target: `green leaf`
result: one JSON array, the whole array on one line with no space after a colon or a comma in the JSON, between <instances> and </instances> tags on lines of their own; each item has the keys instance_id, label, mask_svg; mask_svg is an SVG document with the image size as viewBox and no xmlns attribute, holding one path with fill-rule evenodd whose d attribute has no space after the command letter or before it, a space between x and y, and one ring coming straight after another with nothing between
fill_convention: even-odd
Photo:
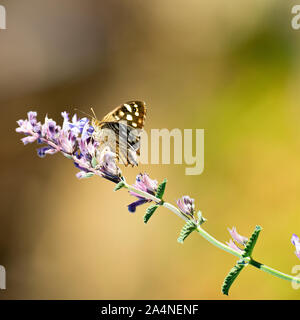
<instances>
[{"instance_id":1,"label":"green leaf","mask_svg":"<svg viewBox=\"0 0 300 320\"><path fill-rule=\"evenodd\" d=\"M95 168L97 166L98 162L96 158L97 157L93 157L91 163L93 168Z\"/></svg>"},{"instance_id":2,"label":"green leaf","mask_svg":"<svg viewBox=\"0 0 300 320\"><path fill-rule=\"evenodd\" d=\"M125 186L125 184L123 180L122 180L115 186L114 191L118 191L119 190Z\"/></svg>"},{"instance_id":3,"label":"green leaf","mask_svg":"<svg viewBox=\"0 0 300 320\"><path fill-rule=\"evenodd\" d=\"M162 198L164 194L167 181L167 179L164 179L162 183L158 186L157 190L156 195L157 198L162 199Z\"/></svg>"},{"instance_id":4,"label":"green leaf","mask_svg":"<svg viewBox=\"0 0 300 320\"><path fill-rule=\"evenodd\" d=\"M208 220L206 219L202 216L202 212L199 210L197 213L198 220L197 221L197 225L199 225L199 226L205 222L206 221Z\"/></svg>"},{"instance_id":5,"label":"green leaf","mask_svg":"<svg viewBox=\"0 0 300 320\"><path fill-rule=\"evenodd\" d=\"M83 179L89 178L95 175L93 174L95 173L88 172L86 173L85 174L85 175L80 178Z\"/></svg>"},{"instance_id":6,"label":"green leaf","mask_svg":"<svg viewBox=\"0 0 300 320\"><path fill-rule=\"evenodd\" d=\"M146 213L144 216L144 223L147 223L153 214L159 206L160 205L154 204L152 205L151 205L147 208Z\"/></svg>"},{"instance_id":7,"label":"green leaf","mask_svg":"<svg viewBox=\"0 0 300 320\"><path fill-rule=\"evenodd\" d=\"M189 220L183 227L180 233L180 235L177 240L179 243L183 243L186 238L197 228L196 224L191 220Z\"/></svg>"},{"instance_id":8,"label":"green leaf","mask_svg":"<svg viewBox=\"0 0 300 320\"><path fill-rule=\"evenodd\" d=\"M245 265L243 261L241 260L239 260L236 265L232 268L226 277L223 283L222 288L222 293L226 295L228 295L229 291L230 288L233 283L237 277L244 267Z\"/></svg>"},{"instance_id":9,"label":"green leaf","mask_svg":"<svg viewBox=\"0 0 300 320\"><path fill-rule=\"evenodd\" d=\"M73 159L74 158L70 155L66 153L63 153L64 156L69 159Z\"/></svg>"},{"instance_id":10,"label":"green leaf","mask_svg":"<svg viewBox=\"0 0 300 320\"><path fill-rule=\"evenodd\" d=\"M252 252L254 248L260 232L263 229L259 226L256 226L256 227L253 233L247 243L244 250L243 257L246 257L251 256Z\"/></svg>"}]
</instances>

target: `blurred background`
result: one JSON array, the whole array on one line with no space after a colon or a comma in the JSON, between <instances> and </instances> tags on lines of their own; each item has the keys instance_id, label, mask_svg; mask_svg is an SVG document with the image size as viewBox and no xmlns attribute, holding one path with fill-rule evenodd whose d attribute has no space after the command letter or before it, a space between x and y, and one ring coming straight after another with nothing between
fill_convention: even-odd
<instances>
[{"instance_id":1,"label":"blurred background","mask_svg":"<svg viewBox=\"0 0 300 320\"><path fill-rule=\"evenodd\" d=\"M7 270L7 291L0 290L1 299L299 299L300 290L293 290L291 284L249 267L241 273L227 298L221 294L221 286L224 278L235 262L235 258L212 246L195 233L182 246L176 241L183 222L166 209L160 209L146 226L143 222L144 206L131 215L125 206L134 200L126 191L114 192L110 182L95 178L79 181L75 176L77 171L71 162L59 155L40 159L35 155L36 145L23 146L19 139L23 137L15 132L16 120L26 117L27 110L36 110L41 121L46 114L59 121L61 111L73 112L75 107L88 112L92 105L98 116L104 115L114 107L130 99L143 99L148 105L146 128L205 128L205 170L200 176L185 176L184 165L143 165L138 168L122 169L128 181L134 182L136 173L145 171L159 181L167 176L168 182L165 197L170 203L186 193L196 199L196 206L208 220L205 229L221 241L229 241L228 227L236 226L241 235L250 236L256 224L264 227L254 253L257 260L287 273L296 265L300 265L290 241L292 233L300 233L300 118L299 99L300 67L299 62L300 32L291 28L291 8L298 1L268 0L238 1L154 0L150 1L48 0L0 0L7 10L7 30L0 30L0 102L2 114L1 197L0 248L0 262Z\"/></svg>"}]
</instances>

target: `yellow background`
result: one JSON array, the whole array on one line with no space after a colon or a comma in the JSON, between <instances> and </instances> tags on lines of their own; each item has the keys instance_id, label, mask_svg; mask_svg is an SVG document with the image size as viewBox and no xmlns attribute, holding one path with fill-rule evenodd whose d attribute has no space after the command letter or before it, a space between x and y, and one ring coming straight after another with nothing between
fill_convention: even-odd
<instances>
[{"instance_id":1,"label":"yellow background","mask_svg":"<svg viewBox=\"0 0 300 320\"><path fill-rule=\"evenodd\" d=\"M165 199L172 202L185 193L196 199L196 206L208 220L205 229L221 241L229 240L228 227L236 226L241 235L249 236L257 223L264 227L253 255L257 260L287 273L299 262L290 241L292 233L300 233L300 161L299 56L300 32L291 28L291 8L297 1L271 0L238 1L154 0L150 1L42 0L1 0L7 11L7 30L0 30L0 78L1 128L1 167L0 264L7 268L7 290L0 292L0 298L42 299L299 299L300 291L292 289L291 284L249 267L244 270L234 284L228 297L221 295L221 284L236 258L214 247L195 233L181 246L176 240L183 222L166 209L160 209L146 226L143 222L144 207L139 208L135 214L130 214L125 206L134 200L125 190L114 193L110 182L95 178L79 181L74 177L77 171L71 162L59 155L39 159L35 153L36 145L23 147L15 130L17 120L25 117L27 110L37 110L41 120L47 112L53 119L60 120L60 111L71 111L76 107L86 111L93 106L99 118L117 105L131 99L144 99L149 107L145 128L205 128L205 170L201 176L184 176L184 165L144 165L139 168L123 170L127 180L133 182L136 174L143 170L159 181L168 177Z\"/></svg>"}]
</instances>

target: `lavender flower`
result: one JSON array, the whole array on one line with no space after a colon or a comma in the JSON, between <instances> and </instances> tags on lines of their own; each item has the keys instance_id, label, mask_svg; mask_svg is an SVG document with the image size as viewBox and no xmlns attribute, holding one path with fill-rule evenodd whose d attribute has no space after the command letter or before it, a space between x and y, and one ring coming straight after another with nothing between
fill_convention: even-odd
<instances>
[{"instance_id":1,"label":"lavender flower","mask_svg":"<svg viewBox=\"0 0 300 320\"><path fill-rule=\"evenodd\" d=\"M226 242L227 245L234 250L241 254L243 253L243 250L238 247L232 239L230 239L229 242Z\"/></svg>"},{"instance_id":2,"label":"lavender flower","mask_svg":"<svg viewBox=\"0 0 300 320\"><path fill-rule=\"evenodd\" d=\"M245 246L248 241L249 240L245 237L238 234L237 231L235 227L234 227L231 229L228 228L228 230L234 240L241 245Z\"/></svg>"},{"instance_id":3,"label":"lavender flower","mask_svg":"<svg viewBox=\"0 0 300 320\"><path fill-rule=\"evenodd\" d=\"M294 233L291 239L292 244L294 245L296 249L295 253L298 258L300 259L300 241L299 237L295 234Z\"/></svg>"},{"instance_id":4,"label":"lavender flower","mask_svg":"<svg viewBox=\"0 0 300 320\"><path fill-rule=\"evenodd\" d=\"M101 153L97 151L96 158L98 162L98 165L96 165L96 169L97 167L102 173L105 178L111 181L118 183L121 179L122 176L120 168L117 166L116 161L116 154L111 151L109 147L105 147L102 151Z\"/></svg>"},{"instance_id":5,"label":"lavender flower","mask_svg":"<svg viewBox=\"0 0 300 320\"><path fill-rule=\"evenodd\" d=\"M235 227L234 227L231 229L228 228L228 230L233 239L234 240L230 239L229 242L226 242L227 245L233 249L241 254L244 251L239 247L237 245L237 243L243 247L245 247L248 241L248 240L246 237L242 236L241 235L237 233L237 231Z\"/></svg>"},{"instance_id":6,"label":"lavender flower","mask_svg":"<svg viewBox=\"0 0 300 320\"><path fill-rule=\"evenodd\" d=\"M187 217L191 220L198 226L202 225L205 221L208 221L202 216L202 212L200 211L197 212L197 214L195 214L195 200L186 195L187 196L182 196L181 198L177 200L177 205L182 214Z\"/></svg>"},{"instance_id":7,"label":"lavender flower","mask_svg":"<svg viewBox=\"0 0 300 320\"><path fill-rule=\"evenodd\" d=\"M35 112L28 112L28 119L24 120L21 120L17 121L17 122L19 126L16 130L16 132L25 134L27 136L21 140L24 144L25 145L29 143L31 143L37 140L39 136L39 134L41 130L41 124L37 122L37 118L36 120L37 113Z\"/></svg>"},{"instance_id":8,"label":"lavender flower","mask_svg":"<svg viewBox=\"0 0 300 320\"><path fill-rule=\"evenodd\" d=\"M186 195L181 198L177 200L177 204L179 208L182 213L188 216L193 217L195 210L194 199L193 199Z\"/></svg>"},{"instance_id":9,"label":"lavender flower","mask_svg":"<svg viewBox=\"0 0 300 320\"><path fill-rule=\"evenodd\" d=\"M74 161L75 166L81 170L76 176L79 178L89 177L95 174L117 183L121 178L121 172L116 163L116 155L109 150L108 147L100 152L98 143L93 138L93 127L91 127L87 118L78 119L75 114L70 123L69 116L66 112L61 113L64 120L61 128L54 120L50 119L46 116L43 124L37 121L37 112L29 112L27 120L20 120L16 123L20 126L15 130L19 133L23 133L27 136L21 140L25 144L36 142L47 145L38 149L38 155L43 158L48 154L54 154L58 152L62 152L66 156Z\"/></svg>"},{"instance_id":10,"label":"lavender flower","mask_svg":"<svg viewBox=\"0 0 300 320\"><path fill-rule=\"evenodd\" d=\"M62 112L61 114L64 119L63 128L64 132L65 131L71 130L74 134L78 135L82 133L83 129L88 122L89 124L89 120L86 117L81 119L77 119L77 115L75 113L72 119L72 122L69 121L69 114L66 112Z\"/></svg>"},{"instance_id":11,"label":"lavender flower","mask_svg":"<svg viewBox=\"0 0 300 320\"><path fill-rule=\"evenodd\" d=\"M134 185L135 188L144 192L146 192L152 195L155 195L158 187L158 183L156 180L152 180L146 173L142 174L137 175L135 184ZM137 197L139 200L136 201L128 205L128 210L132 213L136 211L136 207L145 203L150 202L152 201L147 199L146 199L140 195L134 192L130 191L130 194Z\"/></svg>"},{"instance_id":12,"label":"lavender flower","mask_svg":"<svg viewBox=\"0 0 300 320\"><path fill-rule=\"evenodd\" d=\"M41 147L43 148L39 148L37 151L39 157L44 158L47 154L52 155L58 152L59 151L50 147Z\"/></svg>"}]
</instances>

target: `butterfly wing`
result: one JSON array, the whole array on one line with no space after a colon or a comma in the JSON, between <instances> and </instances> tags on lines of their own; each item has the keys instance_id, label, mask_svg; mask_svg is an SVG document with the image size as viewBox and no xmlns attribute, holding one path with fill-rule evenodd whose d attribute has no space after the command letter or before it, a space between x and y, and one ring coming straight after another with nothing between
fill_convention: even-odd
<instances>
[{"instance_id":1,"label":"butterfly wing","mask_svg":"<svg viewBox=\"0 0 300 320\"><path fill-rule=\"evenodd\" d=\"M145 102L141 101L129 101L119 106L105 116L101 121L101 123L109 122L113 122L126 121L128 126L132 127L136 129L142 129L144 125L146 116L146 106Z\"/></svg>"},{"instance_id":2,"label":"butterfly wing","mask_svg":"<svg viewBox=\"0 0 300 320\"><path fill-rule=\"evenodd\" d=\"M140 152L140 135L141 129L135 129L121 122L107 122L102 125L101 130L102 141L101 146L108 146L112 151L116 153L119 162L127 166L130 164L133 166L138 165L137 158Z\"/></svg>"},{"instance_id":3,"label":"butterfly wing","mask_svg":"<svg viewBox=\"0 0 300 320\"><path fill-rule=\"evenodd\" d=\"M97 140L99 141L102 147L107 146L116 153L119 161L127 167L129 163L133 166L138 164L137 157L140 153L140 136L144 125L146 114L146 104L141 101L130 101L121 105L108 114L100 121L99 128L100 128Z\"/></svg>"}]
</instances>

